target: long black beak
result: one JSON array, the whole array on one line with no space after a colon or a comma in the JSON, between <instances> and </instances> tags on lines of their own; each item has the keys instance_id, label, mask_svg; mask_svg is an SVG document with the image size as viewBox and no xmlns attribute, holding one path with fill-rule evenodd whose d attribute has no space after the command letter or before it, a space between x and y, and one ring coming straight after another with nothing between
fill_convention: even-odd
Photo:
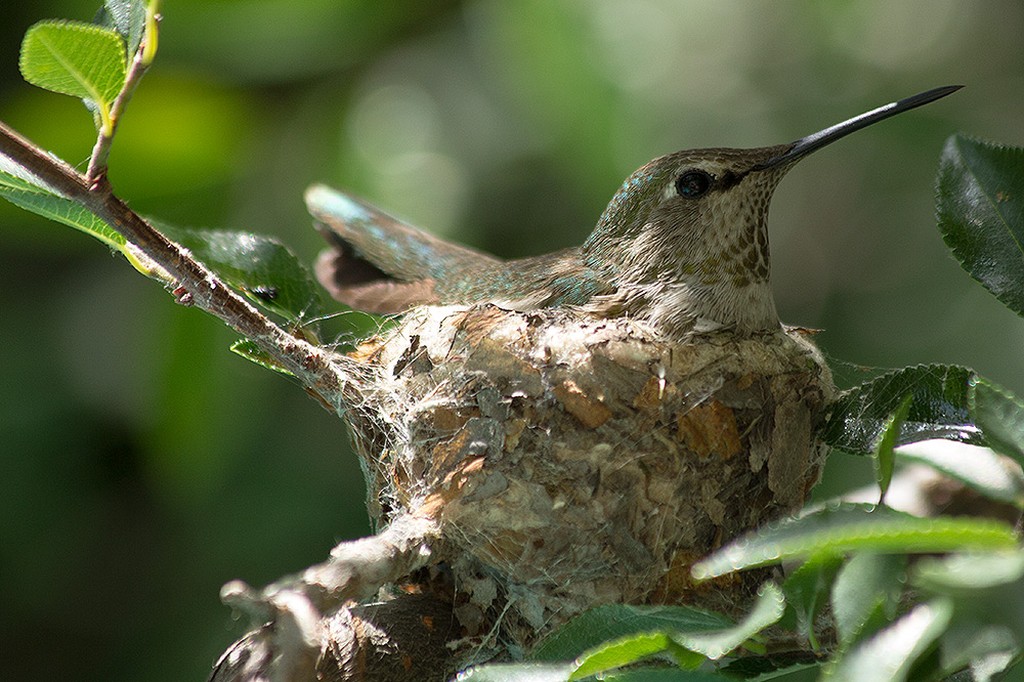
<instances>
[{"instance_id":1,"label":"long black beak","mask_svg":"<svg viewBox=\"0 0 1024 682\"><path fill-rule=\"evenodd\" d=\"M758 163L751 170L755 171L767 169L791 163L851 133L890 117L944 97L960 89L963 85L952 85L932 89L880 107L795 141L787 150L777 156Z\"/></svg>"}]
</instances>

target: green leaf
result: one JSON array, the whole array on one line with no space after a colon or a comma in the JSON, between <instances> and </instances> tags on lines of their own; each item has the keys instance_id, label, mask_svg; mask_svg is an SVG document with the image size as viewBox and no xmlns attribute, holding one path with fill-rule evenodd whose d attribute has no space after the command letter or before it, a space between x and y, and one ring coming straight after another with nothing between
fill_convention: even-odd
<instances>
[{"instance_id":1,"label":"green leaf","mask_svg":"<svg viewBox=\"0 0 1024 682\"><path fill-rule=\"evenodd\" d=\"M126 76L125 43L118 33L110 29L87 23L51 20L37 23L28 29L22 44L19 65L23 76L28 82L50 91L76 96L93 103L98 107L104 133L109 134L109 107L123 87Z\"/></svg>"},{"instance_id":2,"label":"green leaf","mask_svg":"<svg viewBox=\"0 0 1024 682\"><path fill-rule=\"evenodd\" d=\"M30 181L25 173L12 174L7 171L20 171L0 157L0 196L26 210L77 229L95 238L124 255L131 265L144 275L163 281L168 281L168 274L131 245L127 244L123 236L81 205L52 192L36 182Z\"/></svg>"},{"instance_id":3,"label":"green leaf","mask_svg":"<svg viewBox=\"0 0 1024 682\"><path fill-rule=\"evenodd\" d=\"M320 290L308 270L289 249L273 238L245 232L187 229L160 223L155 226L170 238L191 250L195 256L229 284L236 288L258 305L281 316L289 322L306 325L311 324L319 316L321 308ZM308 332L315 336L315 327L305 326Z\"/></svg>"},{"instance_id":4,"label":"green leaf","mask_svg":"<svg viewBox=\"0 0 1024 682\"><path fill-rule=\"evenodd\" d=\"M150 221L162 233L192 251L194 255L230 285L237 288L259 305L302 327L312 341L316 340L316 319L320 312L320 293L308 270L287 248L274 239L243 232L193 230ZM83 231L124 254L136 269L148 276L166 280L166 274L99 218L76 202L64 198L31 181L24 172L0 160L0 196L25 209ZM271 365L263 355L244 345L235 345L234 351L260 364ZM13 175L7 170L18 171L20 175Z\"/></svg>"},{"instance_id":5,"label":"green leaf","mask_svg":"<svg viewBox=\"0 0 1024 682\"><path fill-rule=\"evenodd\" d=\"M693 567L693 575L699 579L707 579L735 571L808 556L824 552L843 553L855 550L864 550L888 553L924 553L961 550L1010 548L1016 545L1016 535L1008 525L993 520L964 518L918 518L883 507L873 508L863 505L844 504L813 512L801 517L766 526L727 545Z\"/></svg>"},{"instance_id":6,"label":"green leaf","mask_svg":"<svg viewBox=\"0 0 1024 682\"><path fill-rule=\"evenodd\" d=\"M240 356L260 366L290 377L295 377L293 373L281 365L267 353L253 342L251 340L243 338L236 341L230 346L230 350Z\"/></svg>"},{"instance_id":7,"label":"green leaf","mask_svg":"<svg viewBox=\"0 0 1024 682\"><path fill-rule=\"evenodd\" d=\"M855 554L839 573L832 589L832 608L840 643L846 647L865 634L881 627L893 618L902 590L907 561L905 556L878 554L866 552Z\"/></svg>"},{"instance_id":8,"label":"green leaf","mask_svg":"<svg viewBox=\"0 0 1024 682\"><path fill-rule=\"evenodd\" d=\"M957 613L940 640L940 650L939 663L944 674L948 675L968 667L971 673L970 682L989 682L994 676L1007 668L1019 650L1016 637L1009 628L999 625L993 625L968 618L963 618Z\"/></svg>"},{"instance_id":9,"label":"green leaf","mask_svg":"<svg viewBox=\"0 0 1024 682\"><path fill-rule=\"evenodd\" d=\"M574 618L539 644L531 654L531 659L539 661L552 661L573 659L585 650L598 646L602 643L639 633L652 632L680 631L695 632L716 630L732 626L733 622L725 616L682 606L637 606L613 604L594 608Z\"/></svg>"},{"instance_id":10,"label":"green leaf","mask_svg":"<svg viewBox=\"0 0 1024 682\"><path fill-rule=\"evenodd\" d=\"M24 209L50 219L78 229L92 236L118 251L123 251L126 239L77 202L69 200L20 178L0 170L0 195L12 203Z\"/></svg>"},{"instance_id":11,"label":"green leaf","mask_svg":"<svg viewBox=\"0 0 1024 682\"><path fill-rule=\"evenodd\" d=\"M942 440L929 440L902 446L895 451L901 462L925 464L992 499L1024 507L1024 482L1019 471L1014 471L1008 464L1007 460L989 448Z\"/></svg>"},{"instance_id":12,"label":"green leaf","mask_svg":"<svg viewBox=\"0 0 1024 682\"><path fill-rule=\"evenodd\" d=\"M491 664L475 666L461 673L455 678L461 682L568 682L574 668L573 663L510 663L508 664ZM611 682L731 682L737 678L715 673L683 670L667 668L631 668L631 669L602 675L601 679Z\"/></svg>"},{"instance_id":13,"label":"green leaf","mask_svg":"<svg viewBox=\"0 0 1024 682\"><path fill-rule=\"evenodd\" d=\"M603 645L585 653L576 660L576 668L569 679L578 680L629 665L656 654L669 653L679 667L691 669L697 667L705 658L680 646L667 632L654 632L633 635Z\"/></svg>"},{"instance_id":14,"label":"green leaf","mask_svg":"<svg viewBox=\"0 0 1024 682\"><path fill-rule=\"evenodd\" d=\"M951 599L955 609L954 624L944 636L940 659L943 670L950 672L969 664L981 679L1007 666L1020 649L1019 643L1024 642L1024 551L966 554L924 559L916 564L911 575L911 584L922 593Z\"/></svg>"},{"instance_id":15,"label":"green leaf","mask_svg":"<svg viewBox=\"0 0 1024 682\"><path fill-rule=\"evenodd\" d=\"M678 632L672 633L672 639L688 649L701 654L712 660L716 660L738 648L759 632L779 621L785 610L785 600L781 589L772 583L765 583L758 592L758 599L750 613L739 623L733 627L710 633L690 633Z\"/></svg>"},{"instance_id":16,"label":"green leaf","mask_svg":"<svg viewBox=\"0 0 1024 682\"><path fill-rule=\"evenodd\" d=\"M874 459L876 477L880 490L879 504L883 504L893 475L895 455L894 448L902 427L908 416L913 396L908 393L893 412L887 421L877 442Z\"/></svg>"},{"instance_id":17,"label":"green leaf","mask_svg":"<svg viewBox=\"0 0 1024 682\"><path fill-rule=\"evenodd\" d=\"M126 53L129 59L136 53L141 42L145 27L147 6L149 3L144 0L105 0L104 5L97 22L114 29L122 36L127 48Z\"/></svg>"},{"instance_id":18,"label":"green leaf","mask_svg":"<svg viewBox=\"0 0 1024 682\"><path fill-rule=\"evenodd\" d=\"M924 559L915 566L912 579L914 585L938 594L962 595L968 592L1013 584L1024 579L1024 551L959 555L940 558Z\"/></svg>"},{"instance_id":19,"label":"green leaf","mask_svg":"<svg viewBox=\"0 0 1024 682\"><path fill-rule=\"evenodd\" d=\"M1002 674L996 678L1000 682L1018 682L1024 679L1024 654L1018 652L1014 657L1010 664ZM980 680L977 682L986 682L988 681Z\"/></svg>"},{"instance_id":20,"label":"green leaf","mask_svg":"<svg viewBox=\"0 0 1024 682\"><path fill-rule=\"evenodd\" d=\"M562 663L558 664L546 663L516 663L512 664L495 664L476 666L470 668L458 674L458 682L568 682L574 667L572 663Z\"/></svg>"},{"instance_id":21,"label":"green leaf","mask_svg":"<svg viewBox=\"0 0 1024 682\"><path fill-rule=\"evenodd\" d=\"M918 605L890 626L859 645L838 661L828 679L832 682L861 682L868 679L874 682L904 682L917 659L927 652L948 626L952 618L953 606L948 600L940 599Z\"/></svg>"},{"instance_id":22,"label":"green leaf","mask_svg":"<svg viewBox=\"0 0 1024 682\"><path fill-rule=\"evenodd\" d=\"M935 438L941 438L976 444L984 444L980 430L972 423L968 413L967 397L970 380L976 375L969 369L953 365L921 365L891 371L847 391L834 403L830 416L822 431L822 438L831 446L856 454L871 454L889 418L907 394L912 396L907 419L903 422L896 443L902 444Z\"/></svg>"},{"instance_id":23,"label":"green leaf","mask_svg":"<svg viewBox=\"0 0 1024 682\"><path fill-rule=\"evenodd\" d=\"M569 679L576 680L630 665L655 654L670 654L678 667L695 668L706 658L717 660L746 643L749 639L781 618L785 608L785 601L781 590L773 584L765 583L759 592L759 597L750 613L738 624L708 632L683 631L672 629L635 634L604 644L585 653L577 659L577 668Z\"/></svg>"},{"instance_id":24,"label":"green leaf","mask_svg":"<svg viewBox=\"0 0 1024 682\"><path fill-rule=\"evenodd\" d=\"M786 598L787 607L794 615L799 632L808 640L814 650L818 649L814 627L815 621L824 603L824 597L842 563L842 558L834 554L826 553L813 556L787 576L783 588Z\"/></svg>"},{"instance_id":25,"label":"green leaf","mask_svg":"<svg viewBox=\"0 0 1024 682\"><path fill-rule=\"evenodd\" d=\"M981 377L977 377L971 384L969 403L971 415L982 429L988 444L995 450L1014 459L1024 467L1024 402L1005 389Z\"/></svg>"},{"instance_id":26,"label":"green leaf","mask_svg":"<svg viewBox=\"0 0 1024 682\"><path fill-rule=\"evenodd\" d=\"M604 674L600 679L606 682L735 682L736 678L711 672L683 670L667 668L636 668L624 671Z\"/></svg>"},{"instance_id":27,"label":"green leaf","mask_svg":"<svg viewBox=\"0 0 1024 682\"><path fill-rule=\"evenodd\" d=\"M937 196L938 225L944 239L964 269L1009 308L1019 315L1024 315L1024 148L1002 146L955 135L947 141L942 155L938 177Z\"/></svg>"},{"instance_id":28,"label":"green leaf","mask_svg":"<svg viewBox=\"0 0 1024 682\"><path fill-rule=\"evenodd\" d=\"M730 663L721 670L727 674L735 674L752 682L818 682L823 664L818 662L777 665L771 659L763 657L739 659Z\"/></svg>"}]
</instances>

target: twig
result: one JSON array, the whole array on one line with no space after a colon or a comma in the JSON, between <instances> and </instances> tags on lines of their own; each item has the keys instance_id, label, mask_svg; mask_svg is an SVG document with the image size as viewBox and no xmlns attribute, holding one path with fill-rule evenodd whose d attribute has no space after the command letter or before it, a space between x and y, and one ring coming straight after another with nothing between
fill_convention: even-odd
<instances>
[{"instance_id":1,"label":"twig","mask_svg":"<svg viewBox=\"0 0 1024 682\"><path fill-rule=\"evenodd\" d=\"M344 369L320 348L285 331L239 296L181 246L168 239L132 210L112 192L107 182L92 181L61 160L46 153L0 121L0 154L6 156L62 196L80 204L100 218L174 278L179 299L187 295L193 305L219 318L237 332L253 341L283 367L296 376L303 385L320 396L327 405L339 407Z\"/></svg>"},{"instance_id":2,"label":"twig","mask_svg":"<svg viewBox=\"0 0 1024 682\"><path fill-rule=\"evenodd\" d=\"M159 0L150 0L146 7L145 30L140 43L136 49L123 86L112 104L109 114L109 126L101 126L90 159L86 173L86 178L90 186L106 183L107 162L113 139L121 117L136 88L155 57L158 40L161 17L158 13Z\"/></svg>"},{"instance_id":3,"label":"twig","mask_svg":"<svg viewBox=\"0 0 1024 682\"><path fill-rule=\"evenodd\" d=\"M267 668L264 679L289 682L316 678L315 671L327 633L322 615L334 612L343 602L364 600L378 593L382 586L396 581L429 564L442 534L436 519L404 513L378 534L357 540L342 542L333 549L329 560L257 591L239 579L225 584L221 591L222 602L244 612L258 622L270 621L274 622L274 632L263 642L273 650L273 661Z\"/></svg>"},{"instance_id":4,"label":"twig","mask_svg":"<svg viewBox=\"0 0 1024 682\"><path fill-rule=\"evenodd\" d=\"M322 621L316 646L297 651L282 650L281 621L269 623L250 632L230 647L214 667L208 682L251 682L273 680L304 682L311 680L372 680L377 682L419 680L448 680L455 675L463 645L458 639L461 631L450 599L433 594L398 593L385 600L362 604L350 603Z\"/></svg>"},{"instance_id":5,"label":"twig","mask_svg":"<svg viewBox=\"0 0 1024 682\"><path fill-rule=\"evenodd\" d=\"M329 560L306 569L300 574L287 577L257 592L242 581L232 581L223 586L221 596L223 602L246 611L258 619L266 618L281 599L300 593L317 611L328 612L344 601L365 599L375 594L384 585L395 581L430 563L434 547L440 540L440 529L435 519L404 513L396 518L378 534L356 540L342 542L333 549Z\"/></svg>"},{"instance_id":6,"label":"twig","mask_svg":"<svg viewBox=\"0 0 1024 682\"><path fill-rule=\"evenodd\" d=\"M95 144L93 148L85 176L90 185L100 182L105 178L108 159L113 139L117 129L121 116L139 83L151 64L151 59L147 57L147 52L144 44L140 44L134 55L123 86L112 104L109 116L110 120L110 126L108 131L100 130ZM148 31L143 40L148 41L155 38Z\"/></svg>"}]
</instances>

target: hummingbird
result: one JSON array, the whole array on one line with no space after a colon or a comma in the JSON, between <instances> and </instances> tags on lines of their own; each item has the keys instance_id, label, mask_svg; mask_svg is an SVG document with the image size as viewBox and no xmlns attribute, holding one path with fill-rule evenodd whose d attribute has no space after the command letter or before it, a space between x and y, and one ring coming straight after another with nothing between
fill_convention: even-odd
<instances>
[{"instance_id":1,"label":"hummingbird","mask_svg":"<svg viewBox=\"0 0 1024 682\"><path fill-rule=\"evenodd\" d=\"M770 284L771 271L767 222L770 200L780 180L801 158L855 131L951 94L963 86L953 85L929 90L874 109L787 144L747 149L713 148L679 151L656 158L632 173L616 192L583 245L537 256L507 260L435 237L356 198L319 184L306 191L306 205L331 248L321 254L316 265L317 277L333 297L355 309L382 314L401 313L416 305L489 303L516 311L550 307L575 307L600 317L628 316L642 321L669 338L685 339L695 334L723 330L747 336L781 329Z\"/></svg>"}]
</instances>

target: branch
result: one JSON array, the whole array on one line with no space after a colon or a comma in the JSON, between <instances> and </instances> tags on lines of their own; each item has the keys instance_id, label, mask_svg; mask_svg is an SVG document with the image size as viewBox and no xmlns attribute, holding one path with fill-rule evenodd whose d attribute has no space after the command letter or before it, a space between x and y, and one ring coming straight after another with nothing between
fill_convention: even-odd
<instances>
[{"instance_id":1,"label":"branch","mask_svg":"<svg viewBox=\"0 0 1024 682\"><path fill-rule=\"evenodd\" d=\"M290 626L287 621L278 620L251 631L229 648L215 665L209 682L265 682L270 679L291 682L357 680L364 682L383 682L447 680L456 672L461 631L451 601L428 594L399 594L390 600L368 604L350 604L322 620L315 643L300 656L281 648L285 632Z\"/></svg>"},{"instance_id":2,"label":"branch","mask_svg":"<svg viewBox=\"0 0 1024 682\"><path fill-rule=\"evenodd\" d=\"M91 181L62 160L46 153L0 121L0 154L9 158L58 194L83 206L105 222L140 251L172 276L176 285L174 291L180 302L185 301L217 317L238 333L250 339L284 368L296 376L302 384L320 396L326 404L338 409L343 380L350 371L320 348L285 331L237 294L204 265L193 258L188 250L168 239L114 195L104 177Z\"/></svg>"},{"instance_id":3,"label":"branch","mask_svg":"<svg viewBox=\"0 0 1024 682\"><path fill-rule=\"evenodd\" d=\"M357 540L342 542L333 549L329 560L257 591L240 580L229 582L220 590L223 603L244 612L257 622L268 621L274 625L261 631L256 641L245 638L229 651L215 669L213 679L245 681L264 679L286 682L315 679L320 666L348 668L361 659L355 653L376 647L391 651L391 657L375 655L371 673L357 679L426 679L405 674L395 677L394 653L410 656L409 651L420 649L416 670L447 669L451 664L451 654L443 645L450 628L439 628L431 637L442 639L423 650L418 646L424 638L422 613L412 619L404 618L419 635L403 637L401 623L384 617L378 626L391 640L374 642L360 634L366 627L353 627L350 620L367 607L353 606L325 619L324 614L333 613L342 603L362 601L378 593L382 586L396 581L431 563L441 532L436 520L405 513L379 534ZM243 655L235 647L245 650L244 660L257 664L258 671L239 671L231 661ZM393 603L384 612L408 614L407 599ZM330 623L341 623L346 634L342 636ZM322 655L329 650L336 650L333 658ZM451 608L448 604L447 613L451 619Z\"/></svg>"},{"instance_id":4,"label":"branch","mask_svg":"<svg viewBox=\"0 0 1024 682\"><path fill-rule=\"evenodd\" d=\"M306 569L300 574L283 579L259 591L254 590L242 581L231 581L221 589L221 598L224 603L247 612L258 620L272 617L275 610L282 610L280 601L301 595L314 610L325 612L348 600L363 600L375 594L383 585L394 582L431 562L434 547L440 540L440 529L435 519L404 513L377 535L340 543L332 551L328 561Z\"/></svg>"}]
</instances>

